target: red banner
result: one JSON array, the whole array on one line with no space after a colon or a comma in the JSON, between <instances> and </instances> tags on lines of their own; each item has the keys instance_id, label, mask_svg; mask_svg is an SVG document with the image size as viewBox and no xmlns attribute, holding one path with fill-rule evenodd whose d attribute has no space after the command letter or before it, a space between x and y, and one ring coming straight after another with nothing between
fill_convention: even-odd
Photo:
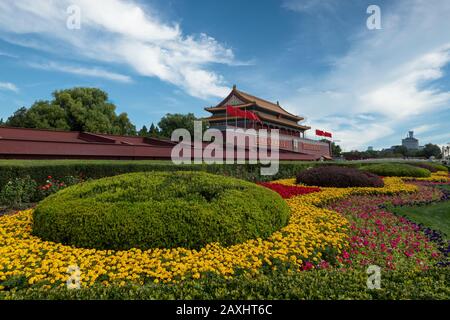
<instances>
[{"instance_id":1,"label":"red banner","mask_svg":"<svg viewBox=\"0 0 450 320\"><path fill-rule=\"evenodd\" d=\"M257 114L254 113L250 111L244 110L246 111L239 109L241 108L230 106L226 106L226 111L227 115L233 117L237 117L244 118L250 120L261 122L261 121Z\"/></svg>"},{"instance_id":2,"label":"red banner","mask_svg":"<svg viewBox=\"0 0 450 320\"><path fill-rule=\"evenodd\" d=\"M320 130L316 130L316 136L322 136L332 138L332 133Z\"/></svg>"}]
</instances>

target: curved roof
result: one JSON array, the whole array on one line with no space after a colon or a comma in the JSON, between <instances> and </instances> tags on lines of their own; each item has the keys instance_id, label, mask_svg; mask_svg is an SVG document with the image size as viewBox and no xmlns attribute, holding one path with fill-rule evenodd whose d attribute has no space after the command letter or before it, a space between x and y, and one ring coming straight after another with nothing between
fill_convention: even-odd
<instances>
[{"instance_id":1,"label":"curved roof","mask_svg":"<svg viewBox=\"0 0 450 320\"><path fill-rule=\"evenodd\" d=\"M280 103L274 103L247 93L236 89L236 86L233 86L233 88L229 95L221 102L215 107L205 108L206 111L213 111L218 110L227 102L230 97L234 95L244 102L244 104L255 104L260 107L267 110L272 111L293 119L297 121L303 120L304 118L293 114L287 111L278 104Z\"/></svg>"}]
</instances>

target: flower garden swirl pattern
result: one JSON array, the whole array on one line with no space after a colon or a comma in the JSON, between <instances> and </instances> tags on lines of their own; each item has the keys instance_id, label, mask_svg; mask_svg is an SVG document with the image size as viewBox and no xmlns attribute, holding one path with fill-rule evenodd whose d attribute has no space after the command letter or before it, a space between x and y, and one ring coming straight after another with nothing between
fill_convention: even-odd
<instances>
[{"instance_id":1,"label":"flower garden swirl pattern","mask_svg":"<svg viewBox=\"0 0 450 320\"><path fill-rule=\"evenodd\" d=\"M416 192L419 187L403 182L402 178L384 178L385 186L381 188L320 188L320 191L293 196L286 199L291 211L289 224L266 239L255 239L227 247L214 243L209 244L199 250L190 250L185 248L117 251L76 248L52 242L47 242L31 235L32 210L27 210L11 215L0 217L0 282L15 276L25 277L29 286L38 286L49 287L64 286L67 279L67 266L78 265L81 271L81 286L89 286L99 282L104 285L133 283L140 284L151 282L175 282L187 279L205 277L211 272L228 278L238 273L258 274L267 269L287 268L291 270L304 270L329 265L328 260L345 257L350 244L349 233L350 223L342 214L323 206L353 195L385 195L406 194ZM295 187L294 179L278 180L276 183Z\"/></svg>"}]
</instances>

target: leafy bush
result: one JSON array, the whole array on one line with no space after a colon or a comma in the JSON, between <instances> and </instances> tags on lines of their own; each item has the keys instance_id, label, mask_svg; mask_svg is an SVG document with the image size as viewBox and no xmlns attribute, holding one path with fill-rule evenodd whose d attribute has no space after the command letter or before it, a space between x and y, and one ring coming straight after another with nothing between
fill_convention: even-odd
<instances>
[{"instance_id":1,"label":"leafy bush","mask_svg":"<svg viewBox=\"0 0 450 320\"><path fill-rule=\"evenodd\" d=\"M437 163L431 162L413 162L415 163L411 163L411 165L423 168L428 170L431 172L444 171L448 171L447 167L443 165Z\"/></svg>"},{"instance_id":2,"label":"leafy bush","mask_svg":"<svg viewBox=\"0 0 450 320\"><path fill-rule=\"evenodd\" d=\"M23 208L36 199L37 193L37 183L28 176L22 178L15 178L9 181L0 192L0 202L1 204L13 209L21 209Z\"/></svg>"},{"instance_id":3,"label":"leafy bush","mask_svg":"<svg viewBox=\"0 0 450 320\"><path fill-rule=\"evenodd\" d=\"M360 169L369 172L376 174L380 176L387 176L410 177L428 177L432 174L428 169L421 168L406 164L394 163L382 163L378 164L374 164L364 165L360 167Z\"/></svg>"},{"instance_id":4,"label":"leafy bush","mask_svg":"<svg viewBox=\"0 0 450 320\"><path fill-rule=\"evenodd\" d=\"M272 274L250 277L243 275L227 279L214 275L197 280L188 280L180 283L170 284L161 283L138 286L130 284L123 286L114 285L107 287L100 285L68 291L65 287L47 290L42 288L35 288L24 290L0 292L0 299L50 299L54 300L67 299L84 299L169 300L208 300L212 299L227 300L262 300L271 299L293 300L306 299L310 300L347 299L385 299L389 300L406 299L441 299L448 300L450 296L450 268L435 268L425 271L395 271L387 270L382 273L381 289L367 289L367 273L363 270L315 270L297 273L277 272Z\"/></svg>"},{"instance_id":5,"label":"leafy bush","mask_svg":"<svg viewBox=\"0 0 450 320\"><path fill-rule=\"evenodd\" d=\"M59 192L43 200L37 207L33 215L33 234L47 240L83 247L100 249L161 248L183 247L190 248L198 248L212 242L219 242L223 245L229 245L260 237L265 238L288 223L289 208L278 194L270 190L246 181L199 172L188 172L166 173L157 173L135 173L100 179L73 186Z\"/></svg>"},{"instance_id":6,"label":"leafy bush","mask_svg":"<svg viewBox=\"0 0 450 320\"><path fill-rule=\"evenodd\" d=\"M384 183L382 179L376 175L358 170L358 169L334 166L326 166L322 167L317 167L300 172L297 176L296 183L302 183L308 185L324 187L336 187L340 188L351 187L383 187Z\"/></svg>"}]
</instances>

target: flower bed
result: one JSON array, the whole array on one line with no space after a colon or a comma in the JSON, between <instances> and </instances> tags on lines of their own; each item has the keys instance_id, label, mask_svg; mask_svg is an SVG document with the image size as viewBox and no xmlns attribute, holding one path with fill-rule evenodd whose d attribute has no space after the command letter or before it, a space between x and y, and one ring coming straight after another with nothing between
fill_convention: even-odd
<instances>
[{"instance_id":1,"label":"flower bed","mask_svg":"<svg viewBox=\"0 0 450 320\"><path fill-rule=\"evenodd\" d=\"M323 254L331 250L335 250L335 254L339 253L346 240L346 220L336 213L316 207L313 203L307 203L317 198L313 198L303 203L290 202L291 216L288 225L279 231L275 232L266 240L258 239L250 240L233 246L223 247L216 243L209 244L199 250L191 250L183 248L142 250L134 249L125 251L103 250L76 248L56 243L43 241L37 237L31 235L32 210L28 210L0 218L0 267L0 282L14 276L25 276L28 285L64 286L67 278L67 265L77 265L88 272L82 273L81 282L84 287L99 282L104 284L133 282L141 284L151 281L177 281L189 278L198 278L211 272L228 277L240 272L255 274L260 273L264 268L275 269L279 266L288 264L294 269L300 269L306 260L315 261L321 260Z\"/></svg>"},{"instance_id":2,"label":"flower bed","mask_svg":"<svg viewBox=\"0 0 450 320\"><path fill-rule=\"evenodd\" d=\"M258 183L261 185L265 187L273 190L278 193L285 199L290 198L296 196L303 195L307 194L321 191L321 189L317 187L313 187L293 186L289 186L277 183Z\"/></svg>"},{"instance_id":3,"label":"flower bed","mask_svg":"<svg viewBox=\"0 0 450 320\"><path fill-rule=\"evenodd\" d=\"M381 196L353 196L327 207L331 210L339 212L350 221L349 236L349 249L344 251L339 260L344 263L351 265L355 264L364 266L374 264L384 268L393 269L400 268L404 269L413 268L426 269L438 263L439 259L447 260L437 243L430 242L430 240L437 240L424 233L421 227L405 218L397 216L382 206L383 204L398 205L421 203L440 200L442 196L441 192L433 188L427 187L420 187L419 192L412 197L406 197L401 195Z\"/></svg>"},{"instance_id":4,"label":"flower bed","mask_svg":"<svg viewBox=\"0 0 450 320\"><path fill-rule=\"evenodd\" d=\"M140 285L153 282L177 282L190 279L206 278L213 274L227 278L234 277L240 274L255 275L278 270L295 271L335 267L354 268L370 262L389 262L388 253L380 253L381 244L375 243L373 232L384 228L386 232L385 239L393 249L392 241L397 241L393 234L386 231L388 227L400 229L403 235L391 255L395 267L408 266L427 267L441 259L437 246L411 224L385 212L377 220L378 211L365 213L363 209L373 208L384 202L400 203L412 200L422 201L430 196L417 192L421 187L406 183L399 177L384 178L384 188L321 188L310 193L314 188L302 188L295 185L295 179L280 180L266 186L282 191L291 210L289 224L266 239L252 239L239 244L225 247L215 243L211 243L198 250L182 248L141 250L137 249L119 251L76 248L52 242L46 242L31 234L32 210L21 211L16 214L0 217L0 290L8 287L4 283L13 283L17 278L23 287L44 288L64 287L68 277L67 266L78 265L81 271L81 286L106 285L125 286L132 283ZM338 208L331 207L343 202L348 204ZM369 248L375 247L367 254L365 239ZM353 239L364 234L369 238ZM304 192L300 195L292 195L293 192ZM363 247L353 246L362 242ZM409 251L417 248L409 257Z\"/></svg>"},{"instance_id":5,"label":"flower bed","mask_svg":"<svg viewBox=\"0 0 450 320\"><path fill-rule=\"evenodd\" d=\"M448 172L442 171L437 171L439 172L432 173L430 177L424 178L417 178L409 177L403 178L406 180L426 181L433 182L439 182L441 183L450 182L450 180Z\"/></svg>"}]
</instances>

